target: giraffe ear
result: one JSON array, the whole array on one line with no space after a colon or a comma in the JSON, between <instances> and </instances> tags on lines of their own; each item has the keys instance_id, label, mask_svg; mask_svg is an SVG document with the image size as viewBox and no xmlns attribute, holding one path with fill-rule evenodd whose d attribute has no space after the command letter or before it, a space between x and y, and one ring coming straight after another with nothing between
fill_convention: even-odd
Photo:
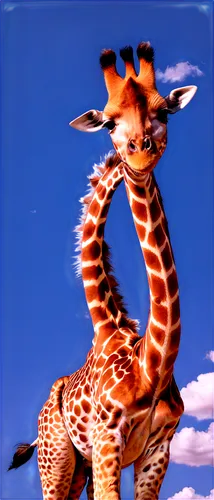
<instances>
[{"instance_id":1,"label":"giraffe ear","mask_svg":"<svg viewBox=\"0 0 214 500\"><path fill-rule=\"evenodd\" d=\"M172 114L184 108L191 100L195 94L197 90L197 86L193 85L174 89L170 93L165 99L167 103L168 111L168 113Z\"/></svg>"},{"instance_id":2,"label":"giraffe ear","mask_svg":"<svg viewBox=\"0 0 214 500\"><path fill-rule=\"evenodd\" d=\"M69 125L81 131L88 132L95 132L102 129L104 126L103 112L96 110L90 110L85 113L81 115L69 123Z\"/></svg>"}]
</instances>

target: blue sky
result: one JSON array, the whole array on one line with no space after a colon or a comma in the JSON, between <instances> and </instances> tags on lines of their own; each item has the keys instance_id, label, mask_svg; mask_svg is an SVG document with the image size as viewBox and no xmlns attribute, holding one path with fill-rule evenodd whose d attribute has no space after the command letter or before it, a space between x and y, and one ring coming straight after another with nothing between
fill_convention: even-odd
<instances>
[{"instance_id":1,"label":"blue sky","mask_svg":"<svg viewBox=\"0 0 214 500\"><path fill-rule=\"evenodd\" d=\"M187 108L169 119L168 148L156 169L156 177L163 196L179 278L182 322L182 339L175 370L176 381L180 389L197 380L198 376L212 371L212 360L204 358L212 348L211 286L213 279L211 236L213 187L211 138L212 134L211 91L212 56L211 49L212 4L207 2L195 3L145 2L10 2L2 1L1 8L3 43L2 53L3 129L2 134L3 156L2 238L2 287L3 291L2 316L2 499L42 499L36 456L29 463L16 471L6 472L15 444L22 441L31 442L37 437L37 416L48 395L52 383L60 376L71 373L81 366L91 345L93 334L81 280L76 278L72 263L76 236L72 231L78 220L80 207L78 200L86 192L87 176L91 173L93 164L112 148L109 136L105 130L96 134L84 134L68 127L69 121L91 108L103 109L107 96L99 61L100 49L111 47L116 51L128 43L135 48L141 40L150 41L156 52L155 67L164 74L168 65L172 70L170 80L157 82L160 94L166 95L175 87L191 84L198 84L198 92ZM148 289L144 266L123 184L116 193L110 211L106 231L106 239L111 244L115 269L131 316L140 319L143 333L148 313ZM182 465L171 462L159 498L167 500L187 486L203 498L210 495L212 478L210 465L190 466L184 452ZM201 455L206 455L208 428L211 423L210 414L202 411L203 402L199 398L198 408L183 416L178 431L193 427L192 435L201 446ZM132 470L128 469L122 475L122 499L133 499ZM202 71L202 75L187 65L175 66L186 62ZM123 63L118 59L118 70L124 75ZM170 81L183 76L189 71L189 76L180 81ZM189 453L196 456L190 440ZM205 394L210 379L208 375L204 389ZM200 379L194 390L201 391Z\"/></svg>"}]
</instances>

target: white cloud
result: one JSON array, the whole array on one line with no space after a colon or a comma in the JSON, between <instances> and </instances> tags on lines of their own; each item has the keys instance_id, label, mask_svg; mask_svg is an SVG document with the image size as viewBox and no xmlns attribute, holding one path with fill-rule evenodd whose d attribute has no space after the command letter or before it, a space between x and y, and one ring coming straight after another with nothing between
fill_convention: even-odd
<instances>
[{"instance_id":1,"label":"white cloud","mask_svg":"<svg viewBox=\"0 0 214 500\"><path fill-rule=\"evenodd\" d=\"M206 374L201 374L197 377L197 381L193 381L187 384L187 386L181 389L181 396L183 400L184 404L184 414L195 417L199 420L208 419L213 419L214 387L214 373L204 373Z\"/></svg>"},{"instance_id":2,"label":"white cloud","mask_svg":"<svg viewBox=\"0 0 214 500\"><path fill-rule=\"evenodd\" d=\"M200 70L198 66L194 66L187 61L186 62L182 62L178 63L174 66L167 66L167 67L164 72L159 69L156 70L156 76L157 80L159 80L165 83L168 82L179 82L184 81L186 77L193 76L202 76L203 72Z\"/></svg>"},{"instance_id":3,"label":"white cloud","mask_svg":"<svg viewBox=\"0 0 214 500\"><path fill-rule=\"evenodd\" d=\"M181 499L186 500L191 499L196 500L200 499L209 500L214 499L214 489L212 489L208 495L209 496L204 496L196 493L196 491L191 487L184 487L183 490L177 493L168 499L169 500L179 500Z\"/></svg>"},{"instance_id":4,"label":"white cloud","mask_svg":"<svg viewBox=\"0 0 214 500\"><path fill-rule=\"evenodd\" d=\"M206 355L206 359L208 359L212 361L213 363L214 361L214 351L209 351Z\"/></svg>"},{"instance_id":5,"label":"white cloud","mask_svg":"<svg viewBox=\"0 0 214 500\"><path fill-rule=\"evenodd\" d=\"M211 423L207 431L196 431L193 427L189 428L185 427L178 433L176 433L171 443L171 452L170 457L171 461L178 464L182 464L190 466L194 466L198 467L204 465L213 465L213 454L214 444L213 439L214 423Z\"/></svg>"}]
</instances>

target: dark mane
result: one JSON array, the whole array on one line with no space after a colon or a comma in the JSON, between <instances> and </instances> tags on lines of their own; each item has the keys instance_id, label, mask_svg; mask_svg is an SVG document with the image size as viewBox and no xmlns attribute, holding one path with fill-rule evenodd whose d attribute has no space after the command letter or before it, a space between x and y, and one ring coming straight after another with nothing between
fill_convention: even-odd
<instances>
[{"instance_id":1,"label":"dark mane","mask_svg":"<svg viewBox=\"0 0 214 500\"><path fill-rule=\"evenodd\" d=\"M80 223L74 230L77 234L76 250L78 253L75 264L76 268L76 273L78 276L82 276L81 261L81 251L84 225L93 196L100 179L106 171L110 168L116 167L121 161L120 157L115 153L110 152L109 154L105 156L104 161L99 164L95 164L93 167L94 172L89 177L89 190L85 196L79 200L82 205L80 219ZM138 329L138 321L130 319L126 308L124 304L124 297L120 294L118 283L113 273L113 267L111 263L111 259L110 248L107 243L103 240L102 250L103 258L103 265L115 303L122 314L122 325L131 328L135 333Z\"/></svg>"}]
</instances>

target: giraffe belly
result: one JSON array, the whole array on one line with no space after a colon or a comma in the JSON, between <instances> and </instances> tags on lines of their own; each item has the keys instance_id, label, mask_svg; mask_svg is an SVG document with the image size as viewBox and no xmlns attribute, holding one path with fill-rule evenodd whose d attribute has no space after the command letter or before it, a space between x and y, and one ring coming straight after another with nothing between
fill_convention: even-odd
<instances>
[{"instance_id":1,"label":"giraffe belly","mask_svg":"<svg viewBox=\"0 0 214 500\"><path fill-rule=\"evenodd\" d=\"M91 430L92 430L94 421L92 415L92 411L90 415L82 414L78 417L71 414L66 411L64 414L64 420L67 431L70 438L73 444L82 456L88 461L92 461L92 442L90 438Z\"/></svg>"},{"instance_id":2,"label":"giraffe belly","mask_svg":"<svg viewBox=\"0 0 214 500\"><path fill-rule=\"evenodd\" d=\"M142 454L146 447L148 441L149 435L149 430L150 424L147 418L146 423L144 419L144 421L137 422L131 432L126 444L123 457L123 462L122 467L126 467L132 463Z\"/></svg>"}]
</instances>

